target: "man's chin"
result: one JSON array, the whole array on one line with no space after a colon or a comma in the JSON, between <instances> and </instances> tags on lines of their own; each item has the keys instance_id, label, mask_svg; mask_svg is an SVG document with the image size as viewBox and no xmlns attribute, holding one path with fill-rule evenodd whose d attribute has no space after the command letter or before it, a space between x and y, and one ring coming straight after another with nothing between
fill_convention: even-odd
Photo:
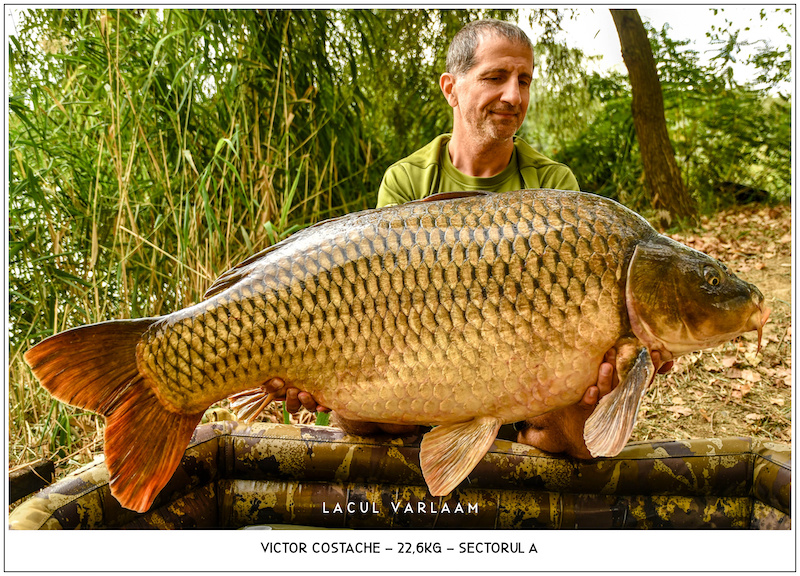
<instances>
[{"instance_id":1,"label":"man's chin","mask_svg":"<svg viewBox=\"0 0 800 576\"><path fill-rule=\"evenodd\" d=\"M513 138L519 128L515 124L514 126L506 127L502 129L496 129L492 131L492 138L497 141L505 141Z\"/></svg>"},{"instance_id":2,"label":"man's chin","mask_svg":"<svg viewBox=\"0 0 800 576\"><path fill-rule=\"evenodd\" d=\"M516 116L512 117L502 118L497 118L492 122L490 131L495 138L503 140L513 137L521 125L518 121Z\"/></svg>"}]
</instances>

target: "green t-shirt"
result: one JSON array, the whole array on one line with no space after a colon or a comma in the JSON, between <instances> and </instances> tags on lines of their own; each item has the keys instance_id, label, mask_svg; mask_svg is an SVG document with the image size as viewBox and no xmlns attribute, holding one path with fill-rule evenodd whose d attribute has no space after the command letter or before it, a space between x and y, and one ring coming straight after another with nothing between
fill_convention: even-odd
<instances>
[{"instance_id":1,"label":"green t-shirt","mask_svg":"<svg viewBox=\"0 0 800 576\"><path fill-rule=\"evenodd\" d=\"M526 188L546 188L566 190L580 190L577 181L569 168L546 157L533 149L520 138L515 138L511 162L501 173L489 178L470 177L457 170L451 162L447 146L451 135L446 134L440 136L417 152L389 167L384 176L379 189L377 207L389 206L420 199L435 193L468 190L481 190L493 192L503 192Z\"/></svg>"}]
</instances>

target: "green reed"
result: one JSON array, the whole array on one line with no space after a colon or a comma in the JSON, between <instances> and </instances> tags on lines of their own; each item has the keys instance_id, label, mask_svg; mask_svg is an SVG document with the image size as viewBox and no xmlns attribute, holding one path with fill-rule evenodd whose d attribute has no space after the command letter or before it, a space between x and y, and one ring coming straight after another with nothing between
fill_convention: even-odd
<instances>
[{"instance_id":1,"label":"green reed","mask_svg":"<svg viewBox=\"0 0 800 576\"><path fill-rule=\"evenodd\" d=\"M382 172L393 162L448 128L448 114L435 82L446 48L442 32L453 33L478 11L348 10L37 10L15 13L16 30L9 47L9 316L10 320L9 397L10 466L54 454L66 464L84 462L102 442L102 418L55 402L35 381L21 354L37 341L68 328L109 319L161 315L199 301L218 274L257 251L314 222L374 205Z\"/></svg>"},{"instance_id":2,"label":"green reed","mask_svg":"<svg viewBox=\"0 0 800 576\"><path fill-rule=\"evenodd\" d=\"M69 327L109 319L162 314L198 301L217 275L245 257L305 225L346 210L361 197L362 208L373 202L377 177L368 159L348 139L359 139L359 119L342 111L347 91L336 86L338 72L324 59L314 35L330 25L319 12L299 14L267 11L44 10L29 12L21 22L11 50L9 311L11 320L10 397L9 429L13 440L11 465L45 455L73 458L77 440L87 431L100 436L101 419L55 402L37 385L20 354L38 340ZM355 154L347 161L367 176L368 185L344 187L334 167L341 164L340 154ZM299 63L286 55L305 50L307 58ZM318 142L323 135L338 144L325 149Z\"/></svg>"}]
</instances>

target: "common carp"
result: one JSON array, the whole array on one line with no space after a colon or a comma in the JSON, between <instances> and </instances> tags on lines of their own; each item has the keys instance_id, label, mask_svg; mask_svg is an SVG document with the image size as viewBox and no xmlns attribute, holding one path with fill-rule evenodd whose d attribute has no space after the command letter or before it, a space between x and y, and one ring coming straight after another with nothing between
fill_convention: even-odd
<instances>
[{"instance_id":1,"label":"common carp","mask_svg":"<svg viewBox=\"0 0 800 576\"><path fill-rule=\"evenodd\" d=\"M600 402L585 426L585 441L593 456L616 456L630 437L640 400L656 372L648 352L658 350L664 362L690 351L714 347L753 329L760 333L768 315L761 292L710 257L657 233L641 216L611 200L587 193L524 189L518 192L445 194L399 206L359 212L314 225L253 256L219 277L200 303L161 317L111 321L79 327L52 336L28 350L24 357L43 386L59 400L106 416L105 452L112 493L126 508L144 512L169 480L206 408L220 400L260 386L274 376L312 395L319 402L351 420L435 426L421 439L420 465L431 495L446 495L460 484L489 449L501 425L530 418L577 402L595 381L606 350L616 348L620 384Z\"/></svg>"}]
</instances>

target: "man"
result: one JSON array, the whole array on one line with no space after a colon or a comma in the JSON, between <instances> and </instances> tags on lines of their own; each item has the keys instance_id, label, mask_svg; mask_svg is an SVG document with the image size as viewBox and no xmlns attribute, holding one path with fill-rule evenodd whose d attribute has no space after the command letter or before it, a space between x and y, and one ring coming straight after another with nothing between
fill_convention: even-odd
<instances>
[{"instance_id":1,"label":"man","mask_svg":"<svg viewBox=\"0 0 800 576\"><path fill-rule=\"evenodd\" d=\"M455 35L449 48L445 71L440 78L440 89L453 111L453 132L439 137L415 153L391 166L385 174L378 193L378 207L394 205L423 198L433 193L470 190L502 192L527 188L580 189L570 169L545 157L515 135L526 115L533 70L533 46L525 33L510 23L494 20L481 20L467 25ZM577 458L591 458L583 438L583 426L600 398L611 391L616 384L614 371L615 351L611 349L600 367L596 386L591 386L578 404L533 418L521 425L516 425L516 440L553 453L563 452ZM396 434L413 432L418 427L364 422L353 422L338 418L336 423L349 432L356 434L387 433ZM308 393L290 388L285 391L287 410L295 412L301 405L312 411L322 409ZM284 383L275 378L267 388L278 392Z\"/></svg>"},{"instance_id":2,"label":"man","mask_svg":"<svg viewBox=\"0 0 800 576\"><path fill-rule=\"evenodd\" d=\"M451 40L446 63L446 72L440 76L440 87L445 98L453 110L453 132L438 137L425 147L390 167L385 174L378 193L378 208L423 198L437 192L476 190L500 192L529 188L545 188L579 190L578 183L569 168L544 156L515 136L526 115L533 70L533 46L525 33L510 23L494 20L480 20L467 25Z\"/></svg>"}]
</instances>

